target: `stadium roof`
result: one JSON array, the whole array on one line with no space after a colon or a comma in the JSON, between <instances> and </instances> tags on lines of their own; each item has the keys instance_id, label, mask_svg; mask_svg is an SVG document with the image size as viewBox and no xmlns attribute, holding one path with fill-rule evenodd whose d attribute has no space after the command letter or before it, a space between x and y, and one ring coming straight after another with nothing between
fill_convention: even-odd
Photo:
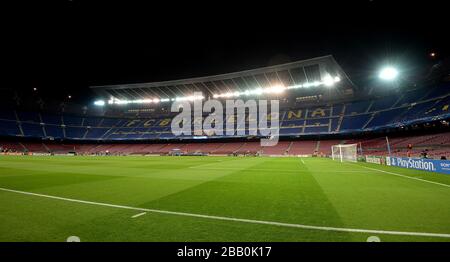
<instances>
[{"instance_id":1,"label":"stadium roof","mask_svg":"<svg viewBox=\"0 0 450 262\"><path fill-rule=\"evenodd\" d=\"M352 88L355 86L340 66L331 55L311 59L292 62L288 63L249 70L217 75L176 80L158 82L114 85L90 86L96 91L103 96L127 100L154 98L161 98L159 99L187 96L191 96L195 91L199 92L203 92L204 96L211 97L215 94L220 94L226 92L243 92L246 90L257 88L265 88L282 85L286 87L290 86L308 84L323 82L326 76L337 77L340 79L340 87Z\"/></svg>"}]
</instances>

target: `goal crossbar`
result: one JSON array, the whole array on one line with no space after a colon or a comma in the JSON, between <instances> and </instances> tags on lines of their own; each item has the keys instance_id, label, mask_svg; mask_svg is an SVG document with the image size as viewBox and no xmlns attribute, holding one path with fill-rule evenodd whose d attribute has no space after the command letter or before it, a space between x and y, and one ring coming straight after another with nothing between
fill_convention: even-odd
<instances>
[{"instance_id":1,"label":"goal crossbar","mask_svg":"<svg viewBox=\"0 0 450 262\"><path fill-rule=\"evenodd\" d=\"M347 144L343 145L339 144L340 145L333 145L331 149L332 149L332 158L333 160L337 160L341 162L348 161L353 162L357 162L357 144Z\"/></svg>"}]
</instances>

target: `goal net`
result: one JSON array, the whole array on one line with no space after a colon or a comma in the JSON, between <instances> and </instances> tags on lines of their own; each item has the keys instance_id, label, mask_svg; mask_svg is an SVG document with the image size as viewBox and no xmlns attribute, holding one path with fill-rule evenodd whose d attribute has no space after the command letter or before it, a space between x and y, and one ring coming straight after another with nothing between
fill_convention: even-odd
<instances>
[{"instance_id":1,"label":"goal net","mask_svg":"<svg viewBox=\"0 0 450 262\"><path fill-rule=\"evenodd\" d=\"M332 148L332 158L333 160L337 160L341 162L345 161L356 162L357 162L357 144L349 144L347 145L333 145Z\"/></svg>"}]
</instances>

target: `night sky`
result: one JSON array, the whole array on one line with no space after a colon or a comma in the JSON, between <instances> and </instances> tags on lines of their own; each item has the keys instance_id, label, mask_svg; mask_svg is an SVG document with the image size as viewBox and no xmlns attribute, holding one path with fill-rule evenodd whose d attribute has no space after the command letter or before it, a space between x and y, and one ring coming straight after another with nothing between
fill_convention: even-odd
<instances>
[{"instance_id":1,"label":"night sky","mask_svg":"<svg viewBox=\"0 0 450 262\"><path fill-rule=\"evenodd\" d=\"M33 88L37 88L41 97L55 99L64 99L69 93L78 103L90 103L95 97L88 87L92 85L130 83L170 80L232 72L332 54L343 68L358 85L364 85L376 72L377 68L389 62L396 64L406 73L422 71L441 60L447 59L450 43L447 39L449 23L444 14L446 8L439 2L423 2L400 1L395 5L389 1L321 1L315 5L298 2L268 1L251 2L244 4L240 1L209 1L210 4L202 3L171 2L166 4L128 5L121 3L82 1L73 0L52 3L12 6L3 10L7 15L2 18L4 27L3 37L2 62L5 74L2 88L15 88L23 95L30 94ZM437 58L430 58L430 52L436 52Z\"/></svg>"}]
</instances>

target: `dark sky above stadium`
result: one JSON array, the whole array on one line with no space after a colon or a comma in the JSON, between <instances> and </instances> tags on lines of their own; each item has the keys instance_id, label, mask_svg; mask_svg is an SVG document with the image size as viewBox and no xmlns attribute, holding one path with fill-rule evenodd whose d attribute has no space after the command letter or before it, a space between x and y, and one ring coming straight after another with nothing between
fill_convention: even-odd
<instances>
[{"instance_id":1,"label":"dark sky above stadium","mask_svg":"<svg viewBox=\"0 0 450 262\"><path fill-rule=\"evenodd\" d=\"M163 4L149 3L145 5L134 5L117 2L72 1L53 3L13 6L4 10L7 16L2 18L5 28L3 40L6 46L1 49L5 75L3 88L14 88L25 94L38 87L41 96L62 99L70 93L77 102L86 103L91 102L94 96L88 87L92 85L130 83L169 80L225 73L332 54L356 83L361 84L376 73L377 68L389 61L398 64L405 71L427 68L448 56L448 23L444 14L446 8L440 2L384 1L375 0L318 2L312 3L273 1L261 2L217 1L189 3L183 2L174 2ZM429 58L430 52L436 52L437 58Z\"/></svg>"}]
</instances>

